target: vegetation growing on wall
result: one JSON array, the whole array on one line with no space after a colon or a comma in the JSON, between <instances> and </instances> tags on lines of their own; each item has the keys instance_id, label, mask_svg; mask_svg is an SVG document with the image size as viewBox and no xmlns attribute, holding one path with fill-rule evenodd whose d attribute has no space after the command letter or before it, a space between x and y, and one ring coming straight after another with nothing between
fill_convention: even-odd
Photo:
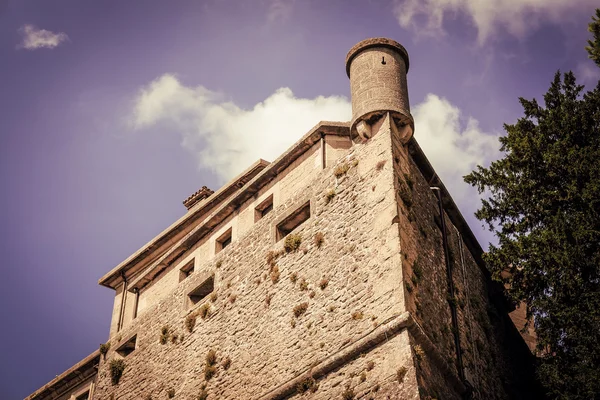
<instances>
[{"instance_id":1,"label":"vegetation growing on wall","mask_svg":"<svg viewBox=\"0 0 600 400\"><path fill-rule=\"evenodd\" d=\"M111 383L116 386L119 382L125 369L126 365L123 359L112 359L110 362L109 366L111 379Z\"/></svg>"},{"instance_id":2,"label":"vegetation growing on wall","mask_svg":"<svg viewBox=\"0 0 600 400\"><path fill-rule=\"evenodd\" d=\"M302 242L302 237L298 234L290 234L285 237L284 244L284 248L287 253L296 252L294 251L298 250Z\"/></svg>"},{"instance_id":3,"label":"vegetation growing on wall","mask_svg":"<svg viewBox=\"0 0 600 400\"><path fill-rule=\"evenodd\" d=\"M105 357L111 346L110 342L105 342L107 343L100 344L99 351L101 355L105 358Z\"/></svg>"}]
</instances>

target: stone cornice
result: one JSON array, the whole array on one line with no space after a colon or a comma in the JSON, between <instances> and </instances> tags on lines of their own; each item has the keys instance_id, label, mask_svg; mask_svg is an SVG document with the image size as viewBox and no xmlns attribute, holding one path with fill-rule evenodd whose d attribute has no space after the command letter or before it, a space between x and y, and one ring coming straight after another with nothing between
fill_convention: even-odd
<instances>
[{"instance_id":1,"label":"stone cornice","mask_svg":"<svg viewBox=\"0 0 600 400\"><path fill-rule=\"evenodd\" d=\"M140 289L205 236L209 234L222 222L240 206L255 195L259 191L321 139L321 135L349 136L349 123L321 121L306 134L287 151L265 168L242 187L227 201L218 208L201 224L197 226L174 245L133 281L129 285L128 289L132 291L136 289Z\"/></svg>"},{"instance_id":2,"label":"stone cornice","mask_svg":"<svg viewBox=\"0 0 600 400\"><path fill-rule=\"evenodd\" d=\"M129 257L106 274L99 280L99 284L113 289L122 282L122 271L126 273L125 277L129 278L143 268L152 256L157 257L156 253L161 249L168 250L167 247L172 245L177 235L183 232L196 222L200 220L221 203L236 192L261 171L270 164L266 161L261 159L254 163L245 171L208 197L195 203L186 214Z\"/></svg>"},{"instance_id":3,"label":"stone cornice","mask_svg":"<svg viewBox=\"0 0 600 400\"><path fill-rule=\"evenodd\" d=\"M63 393L97 374L97 369L100 359L100 351L96 350L64 372L56 377L23 400L38 400L55 399Z\"/></svg>"},{"instance_id":4,"label":"stone cornice","mask_svg":"<svg viewBox=\"0 0 600 400\"><path fill-rule=\"evenodd\" d=\"M289 149L271 164L263 160L259 160L245 172L209 197L201 201L192 207L186 215L176 222L139 250L100 279L99 284L113 288L122 282L121 271L129 278L144 270L143 274L136 276L134 281L127 286L131 290L138 288L145 283L150 276L163 269L224 220L238 207L255 194L294 161L307 151L314 144L320 140L322 134L326 135L349 136L349 122L337 122L321 121ZM205 222L195 227L180 240L173 242L174 237L188 227L203 218ZM168 249L151 262L150 268L141 262L156 253L157 249L168 244Z\"/></svg>"}]
</instances>

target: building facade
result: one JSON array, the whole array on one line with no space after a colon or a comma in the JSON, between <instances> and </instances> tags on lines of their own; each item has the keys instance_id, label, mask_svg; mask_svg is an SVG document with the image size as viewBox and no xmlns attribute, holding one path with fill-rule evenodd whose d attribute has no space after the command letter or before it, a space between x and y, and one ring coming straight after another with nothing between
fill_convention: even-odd
<instances>
[{"instance_id":1,"label":"building facade","mask_svg":"<svg viewBox=\"0 0 600 400\"><path fill-rule=\"evenodd\" d=\"M350 79L353 115L350 123L320 122L274 162L260 160L216 192L204 187L184 201L188 213L99 280L100 284L116 291L108 343L26 399L297 399L536 399L531 372L534 358L509 315L514 309L503 297L502 288L493 282L481 258L482 249L414 137L407 90L408 53L400 44L387 38L364 40L349 50L345 68Z\"/></svg>"}]
</instances>

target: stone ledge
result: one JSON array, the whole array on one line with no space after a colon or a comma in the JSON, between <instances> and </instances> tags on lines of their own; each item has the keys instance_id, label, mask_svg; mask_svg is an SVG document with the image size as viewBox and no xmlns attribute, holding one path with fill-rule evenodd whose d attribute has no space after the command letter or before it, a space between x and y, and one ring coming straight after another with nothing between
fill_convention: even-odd
<instances>
[{"instance_id":1,"label":"stone ledge","mask_svg":"<svg viewBox=\"0 0 600 400\"><path fill-rule=\"evenodd\" d=\"M57 398L66 391L96 375L100 359L100 353L98 349L86 357L61 374L57 376L32 394L25 398L25 400L32 400L53 399Z\"/></svg>"},{"instance_id":2,"label":"stone ledge","mask_svg":"<svg viewBox=\"0 0 600 400\"><path fill-rule=\"evenodd\" d=\"M421 345L433 362L443 373L458 393L465 393L468 389L460 380L457 374L443 358L413 316L408 311L398 315L391 317L356 341L347 345L337 352L322 360L290 380L260 397L259 400L282 400L296 393L298 385L310 378L317 380L373 349L406 329L414 340Z\"/></svg>"},{"instance_id":3,"label":"stone ledge","mask_svg":"<svg viewBox=\"0 0 600 400\"><path fill-rule=\"evenodd\" d=\"M408 327L412 322L412 318L408 312L392 317L368 333L360 339L352 343L341 349L336 353L326 358L307 370L264 395L259 398L259 400L279 400L284 399L295 393L297 386L307 379L318 379L324 376L370 350Z\"/></svg>"}]
</instances>

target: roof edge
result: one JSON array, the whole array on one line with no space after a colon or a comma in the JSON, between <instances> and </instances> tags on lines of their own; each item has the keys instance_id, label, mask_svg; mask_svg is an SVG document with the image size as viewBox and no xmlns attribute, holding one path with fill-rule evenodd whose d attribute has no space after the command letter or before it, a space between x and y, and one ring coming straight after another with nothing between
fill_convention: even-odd
<instances>
[{"instance_id":1,"label":"roof edge","mask_svg":"<svg viewBox=\"0 0 600 400\"><path fill-rule=\"evenodd\" d=\"M42 395L53 386L66 378L71 374L82 369L89 370L96 367L99 363L100 359L100 353L99 348L62 373L28 396L23 400L33 400L38 398Z\"/></svg>"},{"instance_id":2,"label":"roof edge","mask_svg":"<svg viewBox=\"0 0 600 400\"><path fill-rule=\"evenodd\" d=\"M144 260L158 248L169 242L173 236L198 219L235 192L270 164L267 160L259 159L237 176L233 178L210 196L199 202L189 209L188 212L168 227L111 270L100 278L98 282L100 285L114 289L116 285L109 282L116 279L120 282L120 271Z\"/></svg>"},{"instance_id":3,"label":"roof edge","mask_svg":"<svg viewBox=\"0 0 600 400\"><path fill-rule=\"evenodd\" d=\"M241 190L249 183L255 181L258 176L264 175L265 171L274 168L279 171L279 166L284 161L292 157L294 160L304 153L303 144L319 131L327 127L334 128L331 132L324 132L324 134L340 135L345 133L334 130L340 128L349 130L350 122L320 121L279 157L271 163L262 159L255 162L241 174L234 178L209 197L201 201L190 209L187 214L171 225L141 248L98 280L100 285L114 289L122 281L121 272L128 269L146 258L157 248L167 243L172 237L186 226L196 221L225 200Z\"/></svg>"},{"instance_id":4,"label":"roof edge","mask_svg":"<svg viewBox=\"0 0 600 400\"><path fill-rule=\"evenodd\" d=\"M304 153L324 135L349 135L350 122L341 122L321 121L279 157L256 175L231 198L214 211L207 221L194 229L176 243L147 269L144 273L136 278L129 287L130 291L141 288L145 284L152 279L152 274L170 264L188 249L221 222L238 206L242 204L257 192Z\"/></svg>"}]
</instances>

